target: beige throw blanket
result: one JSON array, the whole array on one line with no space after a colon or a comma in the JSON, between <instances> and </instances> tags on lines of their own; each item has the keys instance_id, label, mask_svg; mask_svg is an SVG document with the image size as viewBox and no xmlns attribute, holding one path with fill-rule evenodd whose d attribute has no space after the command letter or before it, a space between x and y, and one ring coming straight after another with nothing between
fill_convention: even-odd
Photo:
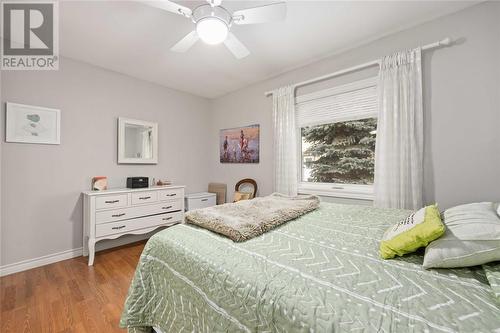
<instances>
[{"instance_id":1,"label":"beige throw blanket","mask_svg":"<svg viewBox=\"0 0 500 333\"><path fill-rule=\"evenodd\" d=\"M318 208L320 202L318 196L310 196L290 197L276 193L265 197L259 197L251 200L247 200L201 209L190 211L186 214L186 219L188 223L193 224L226 236L234 241L239 242L247 240L262 234L288 221L296 218Z\"/></svg>"}]
</instances>

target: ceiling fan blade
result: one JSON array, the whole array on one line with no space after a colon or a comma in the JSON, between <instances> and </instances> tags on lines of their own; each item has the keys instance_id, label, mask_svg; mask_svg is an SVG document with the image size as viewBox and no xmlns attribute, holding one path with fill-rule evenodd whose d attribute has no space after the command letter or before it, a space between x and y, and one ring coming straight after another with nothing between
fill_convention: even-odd
<instances>
[{"instance_id":1,"label":"ceiling fan blade","mask_svg":"<svg viewBox=\"0 0 500 333\"><path fill-rule=\"evenodd\" d=\"M199 38L196 32L197 31L193 31L187 35L173 46L170 51L178 52L180 53L185 52L190 48L197 42Z\"/></svg>"},{"instance_id":2,"label":"ceiling fan blade","mask_svg":"<svg viewBox=\"0 0 500 333\"><path fill-rule=\"evenodd\" d=\"M149 6L157 8L168 11L174 13L182 15L186 17L191 17L192 12L191 9L168 0L157 0L155 1L140 1L143 3Z\"/></svg>"},{"instance_id":3,"label":"ceiling fan blade","mask_svg":"<svg viewBox=\"0 0 500 333\"><path fill-rule=\"evenodd\" d=\"M267 22L272 21L284 20L286 16L286 2L279 2L263 6L240 10L234 12L233 14L234 24L254 24Z\"/></svg>"},{"instance_id":4,"label":"ceiling fan blade","mask_svg":"<svg viewBox=\"0 0 500 333\"><path fill-rule=\"evenodd\" d=\"M229 50L237 59L241 59L249 55L250 53L249 51L233 33L229 32L227 39L224 42L225 45Z\"/></svg>"}]
</instances>

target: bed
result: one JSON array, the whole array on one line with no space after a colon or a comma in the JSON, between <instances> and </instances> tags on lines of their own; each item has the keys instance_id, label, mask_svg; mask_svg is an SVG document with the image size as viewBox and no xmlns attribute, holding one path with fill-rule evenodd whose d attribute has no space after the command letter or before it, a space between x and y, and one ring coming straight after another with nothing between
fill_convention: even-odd
<instances>
[{"instance_id":1,"label":"bed","mask_svg":"<svg viewBox=\"0 0 500 333\"><path fill-rule=\"evenodd\" d=\"M386 229L407 216L409 211L323 203L320 208L249 241L237 243L207 230L190 225L182 224L169 228L153 236L146 245L137 268L125 305L120 324L131 332L150 332L153 326L165 333L186 331L191 332L500 332L500 307L486 277L485 268L426 270L422 268L422 254L417 254L391 260L381 260L378 255L379 240ZM489 265L486 269L498 272L500 265Z\"/></svg>"}]
</instances>

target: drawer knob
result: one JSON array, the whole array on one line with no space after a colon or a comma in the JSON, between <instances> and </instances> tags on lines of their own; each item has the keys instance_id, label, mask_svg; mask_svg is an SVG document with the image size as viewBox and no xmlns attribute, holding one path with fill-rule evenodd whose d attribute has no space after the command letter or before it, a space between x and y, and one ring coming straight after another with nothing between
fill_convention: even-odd
<instances>
[{"instance_id":1,"label":"drawer knob","mask_svg":"<svg viewBox=\"0 0 500 333\"><path fill-rule=\"evenodd\" d=\"M111 204L119 202L119 200L108 200L110 201L105 201L106 204Z\"/></svg>"},{"instance_id":2,"label":"drawer knob","mask_svg":"<svg viewBox=\"0 0 500 333\"><path fill-rule=\"evenodd\" d=\"M140 200L144 200L151 199L151 196L148 196L144 197L139 197Z\"/></svg>"},{"instance_id":3,"label":"drawer knob","mask_svg":"<svg viewBox=\"0 0 500 333\"><path fill-rule=\"evenodd\" d=\"M171 206L164 206L166 207L162 207L162 209L170 209L173 207Z\"/></svg>"},{"instance_id":4,"label":"drawer knob","mask_svg":"<svg viewBox=\"0 0 500 333\"><path fill-rule=\"evenodd\" d=\"M171 193L173 194L168 194L165 196L173 197L171 196L176 196L176 193Z\"/></svg>"},{"instance_id":5,"label":"drawer knob","mask_svg":"<svg viewBox=\"0 0 500 333\"><path fill-rule=\"evenodd\" d=\"M165 218L161 219L164 221L166 221L171 220L173 217L167 217Z\"/></svg>"},{"instance_id":6,"label":"drawer knob","mask_svg":"<svg viewBox=\"0 0 500 333\"><path fill-rule=\"evenodd\" d=\"M113 214L112 217L120 217L126 215L125 213L122 213L118 214Z\"/></svg>"},{"instance_id":7,"label":"drawer knob","mask_svg":"<svg viewBox=\"0 0 500 333\"><path fill-rule=\"evenodd\" d=\"M124 226L126 225L122 225L120 226L112 227L113 230L118 230L126 227Z\"/></svg>"},{"instance_id":8,"label":"drawer knob","mask_svg":"<svg viewBox=\"0 0 500 333\"><path fill-rule=\"evenodd\" d=\"M200 201L208 201L208 199L203 199Z\"/></svg>"}]
</instances>

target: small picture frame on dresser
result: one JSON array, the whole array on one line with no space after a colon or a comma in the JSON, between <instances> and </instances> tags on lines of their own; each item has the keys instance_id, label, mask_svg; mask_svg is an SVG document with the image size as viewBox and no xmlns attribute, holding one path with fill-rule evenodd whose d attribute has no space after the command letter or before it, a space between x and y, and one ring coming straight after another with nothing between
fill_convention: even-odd
<instances>
[{"instance_id":1,"label":"small picture frame on dresser","mask_svg":"<svg viewBox=\"0 0 500 333\"><path fill-rule=\"evenodd\" d=\"M105 176L97 176L92 178L92 183L91 190L96 191L100 191L107 190L108 183L107 181L107 177Z\"/></svg>"}]
</instances>

